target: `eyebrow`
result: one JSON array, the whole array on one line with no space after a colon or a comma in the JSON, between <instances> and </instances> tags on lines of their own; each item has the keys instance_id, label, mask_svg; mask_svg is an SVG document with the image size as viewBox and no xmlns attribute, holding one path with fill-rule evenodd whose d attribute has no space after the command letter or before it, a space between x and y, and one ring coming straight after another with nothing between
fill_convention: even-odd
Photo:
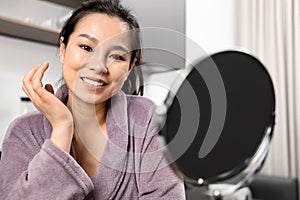
<instances>
[{"instance_id":1,"label":"eyebrow","mask_svg":"<svg viewBox=\"0 0 300 200\"><path fill-rule=\"evenodd\" d=\"M87 34L81 34L76 37L83 37L95 43L98 43L98 40L94 37Z\"/></svg>"},{"instance_id":2,"label":"eyebrow","mask_svg":"<svg viewBox=\"0 0 300 200\"><path fill-rule=\"evenodd\" d=\"M128 49L124 47L119 45L114 45L110 47L110 50L118 50L123 52L127 54L130 52L127 50Z\"/></svg>"}]
</instances>

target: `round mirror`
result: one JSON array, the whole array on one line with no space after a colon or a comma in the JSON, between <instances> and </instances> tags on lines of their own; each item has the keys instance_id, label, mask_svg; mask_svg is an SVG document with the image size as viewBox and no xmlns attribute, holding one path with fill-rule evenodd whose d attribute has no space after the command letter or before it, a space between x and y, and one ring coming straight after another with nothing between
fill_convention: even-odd
<instances>
[{"instance_id":1,"label":"round mirror","mask_svg":"<svg viewBox=\"0 0 300 200\"><path fill-rule=\"evenodd\" d=\"M275 96L271 78L261 62L249 54L237 51L225 51L214 54L209 57L203 58L192 64L182 76L180 83L175 83L175 89L171 90L165 102L166 111L163 115L159 107L159 122L162 128L160 134L167 149L168 158L172 160L185 176L186 180L198 184L208 184L217 182L234 176L242 172L253 160L264 140L266 134L272 135L275 115Z\"/></svg>"}]
</instances>

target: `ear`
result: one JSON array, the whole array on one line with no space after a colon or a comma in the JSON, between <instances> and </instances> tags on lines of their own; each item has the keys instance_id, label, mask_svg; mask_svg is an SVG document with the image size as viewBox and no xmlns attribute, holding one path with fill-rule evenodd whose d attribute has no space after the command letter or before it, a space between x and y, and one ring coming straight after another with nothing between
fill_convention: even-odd
<instances>
[{"instance_id":1,"label":"ear","mask_svg":"<svg viewBox=\"0 0 300 200\"><path fill-rule=\"evenodd\" d=\"M63 64L64 63L65 51L66 46L65 45L63 41L64 39L62 36L60 39L60 48L59 55L61 64Z\"/></svg>"}]
</instances>

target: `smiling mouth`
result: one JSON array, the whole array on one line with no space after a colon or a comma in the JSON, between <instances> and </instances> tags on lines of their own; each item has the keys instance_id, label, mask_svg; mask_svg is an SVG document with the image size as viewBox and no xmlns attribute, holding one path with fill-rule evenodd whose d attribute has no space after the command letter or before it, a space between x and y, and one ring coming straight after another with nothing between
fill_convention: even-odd
<instances>
[{"instance_id":1,"label":"smiling mouth","mask_svg":"<svg viewBox=\"0 0 300 200\"><path fill-rule=\"evenodd\" d=\"M82 81L90 85L97 87L106 85L106 83L100 80L93 80L83 77L81 77L81 80L84 80Z\"/></svg>"}]
</instances>

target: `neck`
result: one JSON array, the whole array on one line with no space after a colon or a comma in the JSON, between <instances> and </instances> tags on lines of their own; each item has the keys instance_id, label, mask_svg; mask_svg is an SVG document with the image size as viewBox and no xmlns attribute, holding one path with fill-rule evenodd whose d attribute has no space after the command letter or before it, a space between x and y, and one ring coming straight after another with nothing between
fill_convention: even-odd
<instances>
[{"instance_id":1,"label":"neck","mask_svg":"<svg viewBox=\"0 0 300 200\"><path fill-rule=\"evenodd\" d=\"M73 115L74 121L78 124L86 125L88 124L90 125L96 123L95 125L100 126L98 125L102 126L105 125L106 121L107 103L108 102L104 102L97 104L91 104L83 101L73 96L71 92L69 90L69 96L67 104L68 109L69 108Z\"/></svg>"},{"instance_id":2,"label":"neck","mask_svg":"<svg viewBox=\"0 0 300 200\"><path fill-rule=\"evenodd\" d=\"M96 105L85 102L73 96L69 90L69 96L67 104L72 113L74 121L74 133L73 142L75 150L75 154L82 163L87 162L91 162L84 159L91 157L100 160L106 144L107 140L106 124L107 102L104 102Z\"/></svg>"}]
</instances>

